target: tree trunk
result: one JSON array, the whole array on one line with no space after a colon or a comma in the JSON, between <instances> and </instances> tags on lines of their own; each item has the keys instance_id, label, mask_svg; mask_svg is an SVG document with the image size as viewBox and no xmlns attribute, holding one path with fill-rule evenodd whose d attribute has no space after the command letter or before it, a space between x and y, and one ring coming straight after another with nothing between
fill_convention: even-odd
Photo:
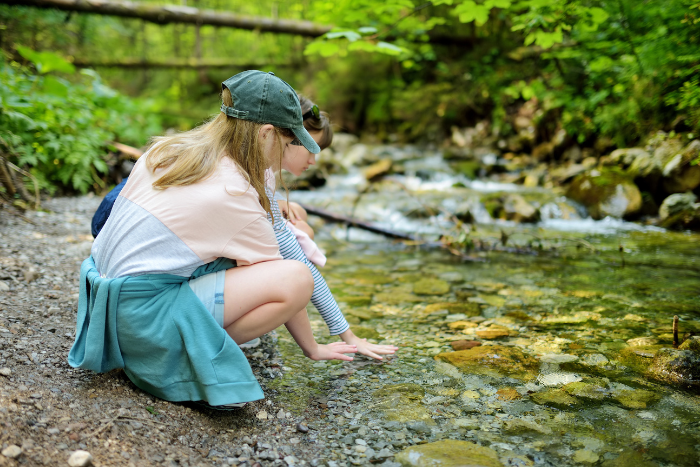
<instances>
[{"instance_id":1,"label":"tree trunk","mask_svg":"<svg viewBox=\"0 0 700 467\"><path fill-rule=\"evenodd\" d=\"M54 8L60 10L135 18L159 24L178 23L184 23L234 28L267 32L292 34L310 37L318 37L329 31L332 27L305 21L276 19L238 15L232 13L209 10L200 10L196 8L175 5L161 6L148 5L131 2L117 2L105 0L0 0L2 4L28 6L42 8Z\"/></svg>"}]
</instances>

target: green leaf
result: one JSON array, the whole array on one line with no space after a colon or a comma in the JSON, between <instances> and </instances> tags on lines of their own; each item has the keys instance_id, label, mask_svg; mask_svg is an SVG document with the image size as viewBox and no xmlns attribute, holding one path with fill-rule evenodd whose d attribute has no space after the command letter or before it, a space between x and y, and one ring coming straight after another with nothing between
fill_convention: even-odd
<instances>
[{"instance_id":1,"label":"green leaf","mask_svg":"<svg viewBox=\"0 0 700 467\"><path fill-rule=\"evenodd\" d=\"M329 57L337 54L340 49L339 45L334 42L330 42L322 40L317 40L312 42L307 45L304 51L304 55L312 55L316 54L320 55L324 57Z\"/></svg>"},{"instance_id":2,"label":"green leaf","mask_svg":"<svg viewBox=\"0 0 700 467\"><path fill-rule=\"evenodd\" d=\"M362 27L358 29L358 32L362 34L374 34L378 32L377 28L373 27Z\"/></svg>"},{"instance_id":3,"label":"green leaf","mask_svg":"<svg viewBox=\"0 0 700 467\"><path fill-rule=\"evenodd\" d=\"M376 46L378 51L385 54L395 56L400 54L405 51L405 49L390 43L379 41Z\"/></svg>"},{"instance_id":4,"label":"green leaf","mask_svg":"<svg viewBox=\"0 0 700 467\"><path fill-rule=\"evenodd\" d=\"M352 42L353 42L361 38L360 34L356 32L347 30L349 31L344 31L330 32L325 34L326 39L332 39L345 38Z\"/></svg>"},{"instance_id":5,"label":"green leaf","mask_svg":"<svg viewBox=\"0 0 700 467\"><path fill-rule=\"evenodd\" d=\"M49 52L37 52L27 47L17 45L17 52L26 59L32 62L40 73L45 74L52 71L57 71L67 73L75 73L75 67L69 62L59 55Z\"/></svg>"},{"instance_id":6,"label":"green leaf","mask_svg":"<svg viewBox=\"0 0 700 467\"><path fill-rule=\"evenodd\" d=\"M44 80L44 90L49 94L60 97L67 97L68 93L68 89L67 85L64 81L52 76L47 76Z\"/></svg>"},{"instance_id":7,"label":"green leaf","mask_svg":"<svg viewBox=\"0 0 700 467\"><path fill-rule=\"evenodd\" d=\"M506 9L510 7L512 3L510 0L487 0L484 2L484 6L490 9L491 8L497 8Z\"/></svg>"},{"instance_id":8,"label":"green leaf","mask_svg":"<svg viewBox=\"0 0 700 467\"><path fill-rule=\"evenodd\" d=\"M598 24L602 23L608 19L609 15L604 9L597 7L593 7L588 10L592 20L594 23Z\"/></svg>"}]
</instances>

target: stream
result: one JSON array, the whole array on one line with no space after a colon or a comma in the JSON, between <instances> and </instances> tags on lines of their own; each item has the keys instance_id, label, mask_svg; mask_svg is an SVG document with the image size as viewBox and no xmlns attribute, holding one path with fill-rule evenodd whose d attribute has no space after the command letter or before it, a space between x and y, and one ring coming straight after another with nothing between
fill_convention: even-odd
<instances>
[{"instance_id":1,"label":"stream","mask_svg":"<svg viewBox=\"0 0 700 467\"><path fill-rule=\"evenodd\" d=\"M397 242L375 234L309 217L319 244L326 252L329 263L321 270L356 334L377 342L400 346L396 355L381 363L358 355L353 362L314 362L304 358L286 331L277 330L278 345L283 358L282 375L267 383L296 415L312 404L323 409L315 436L333 451L326 465L446 465L510 465L697 466L700 461L700 413L698 349L683 351L692 361L680 380L662 364L664 352L673 352L672 317L679 316L679 340L700 332L700 235L674 232L617 219L591 220L583 209L553 189L529 188L486 178L471 180L454 172L438 153L386 145L370 149L402 164L403 174L388 176L368 189L360 168L329 176L321 189L290 192L291 200L371 222L388 229L417 235L427 242ZM515 192L540 209L539 222L526 224L491 219L487 207L489 198ZM455 227L449 215L467 205L474 221L463 228L478 247L459 255L434 245L442 233ZM333 341L319 314L309 306L312 325L321 342ZM445 459L464 459L451 464Z\"/></svg>"}]
</instances>

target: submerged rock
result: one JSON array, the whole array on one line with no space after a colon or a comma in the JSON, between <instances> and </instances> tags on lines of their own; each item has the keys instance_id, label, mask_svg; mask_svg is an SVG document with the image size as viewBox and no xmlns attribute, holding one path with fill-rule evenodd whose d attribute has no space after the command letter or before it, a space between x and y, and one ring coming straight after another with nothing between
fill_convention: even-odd
<instances>
[{"instance_id":1,"label":"submerged rock","mask_svg":"<svg viewBox=\"0 0 700 467\"><path fill-rule=\"evenodd\" d=\"M649 376L660 381L690 386L700 389L700 352L688 350L666 348L660 350L654 358L653 363L649 368Z\"/></svg>"},{"instance_id":2,"label":"submerged rock","mask_svg":"<svg viewBox=\"0 0 700 467\"><path fill-rule=\"evenodd\" d=\"M466 350L438 354L435 359L452 364L465 373L488 375L497 377L508 376L518 379L528 380L537 377L539 363L535 358L524 353L519 348L494 345L476 347Z\"/></svg>"},{"instance_id":3,"label":"submerged rock","mask_svg":"<svg viewBox=\"0 0 700 467\"><path fill-rule=\"evenodd\" d=\"M467 340L460 340L456 341L450 342L450 344L455 351L463 350L467 350L482 345L482 343L477 341Z\"/></svg>"},{"instance_id":4,"label":"submerged rock","mask_svg":"<svg viewBox=\"0 0 700 467\"><path fill-rule=\"evenodd\" d=\"M487 328L483 329L478 329L475 331L477 336L483 339L496 339L500 338L507 337L512 333L517 334L517 332L513 332L508 328L504 326L498 325L492 325Z\"/></svg>"},{"instance_id":5,"label":"submerged rock","mask_svg":"<svg viewBox=\"0 0 700 467\"><path fill-rule=\"evenodd\" d=\"M575 382L565 385L562 389L572 396L588 399L601 400L608 396L608 391L604 385L606 383L599 384L588 382L578 381L580 382Z\"/></svg>"},{"instance_id":6,"label":"submerged rock","mask_svg":"<svg viewBox=\"0 0 700 467\"><path fill-rule=\"evenodd\" d=\"M531 395L531 400L538 404L556 408L565 409L580 404L579 400L560 389L549 389L544 391L538 392Z\"/></svg>"},{"instance_id":7,"label":"submerged rock","mask_svg":"<svg viewBox=\"0 0 700 467\"><path fill-rule=\"evenodd\" d=\"M619 362L637 372L642 373L646 372L653 362L653 359L657 353L664 346L660 345L641 345L639 346L631 346L620 350L617 358Z\"/></svg>"},{"instance_id":8,"label":"submerged rock","mask_svg":"<svg viewBox=\"0 0 700 467\"><path fill-rule=\"evenodd\" d=\"M425 395L425 390L417 384L405 383L403 384L391 385L385 386L373 393L374 402L369 406L382 412L386 420L391 421L404 423L422 421L431 426L435 424L429 412L421 403L421 401Z\"/></svg>"},{"instance_id":9,"label":"submerged rock","mask_svg":"<svg viewBox=\"0 0 700 467\"><path fill-rule=\"evenodd\" d=\"M503 431L510 435L520 435L530 433L552 434L552 430L548 427L532 421L528 421L518 418L505 421L503 425Z\"/></svg>"},{"instance_id":10,"label":"submerged rock","mask_svg":"<svg viewBox=\"0 0 700 467\"><path fill-rule=\"evenodd\" d=\"M450 287L449 283L439 279L424 279L418 281L414 283L413 288L413 293L420 295L442 295L447 293L450 291Z\"/></svg>"},{"instance_id":11,"label":"submerged rock","mask_svg":"<svg viewBox=\"0 0 700 467\"><path fill-rule=\"evenodd\" d=\"M625 389L614 393L613 398L619 402L625 407L635 409L647 408L648 405L657 401L661 398L659 395L653 392L639 389Z\"/></svg>"},{"instance_id":12,"label":"submerged rock","mask_svg":"<svg viewBox=\"0 0 700 467\"><path fill-rule=\"evenodd\" d=\"M567 190L567 196L581 203L587 207L591 216L595 219L601 219L607 216L620 218L634 215L641 209L642 203L641 193L630 177L618 170L606 169L596 170L577 176Z\"/></svg>"},{"instance_id":13,"label":"submerged rock","mask_svg":"<svg viewBox=\"0 0 700 467\"><path fill-rule=\"evenodd\" d=\"M503 467L496 452L489 448L465 441L449 440L443 440L422 445L409 447L396 455L395 460L405 467L457 467L462 466Z\"/></svg>"},{"instance_id":14,"label":"submerged rock","mask_svg":"<svg viewBox=\"0 0 700 467\"><path fill-rule=\"evenodd\" d=\"M452 314L462 313L467 317L481 316L481 307L478 303L466 302L441 302L432 304L426 306L425 313L428 314L438 311L445 310Z\"/></svg>"},{"instance_id":15,"label":"submerged rock","mask_svg":"<svg viewBox=\"0 0 700 467\"><path fill-rule=\"evenodd\" d=\"M603 462L601 467L657 467L658 464L647 460L641 452L632 450L628 450L619 455L617 458Z\"/></svg>"}]
</instances>

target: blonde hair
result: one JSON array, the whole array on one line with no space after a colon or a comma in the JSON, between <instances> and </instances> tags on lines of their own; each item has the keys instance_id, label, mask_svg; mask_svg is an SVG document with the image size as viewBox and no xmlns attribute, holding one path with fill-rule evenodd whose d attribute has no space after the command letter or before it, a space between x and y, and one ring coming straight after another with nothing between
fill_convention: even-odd
<instances>
[{"instance_id":1,"label":"blonde hair","mask_svg":"<svg viewBox=\"0 0 700 467\"><path fill-rule=\"evenodd\" d=\"M265 171L268 167L269 163L262 149L258 138L259 130L264 123L253 122L246 120L230 117L220 112L216 117L198 127L174 136L154 137L151 142L151 149L146 157L147 167L152 171L168 168L170 169L153 183L154 190L164 190L170 187L191 185L207 178L214 173L222 157L228 157L233 160L249 183L258 193L259 201L264 210L272 217L270 202L265 193ZM279 151L279 160L281 164L284 149L280 137L293 135L291 130L275 127L275 134ZM229 90L224 87L221 96L225 105L233 108L233 101Z\"/></svg>"}]
</instances>

